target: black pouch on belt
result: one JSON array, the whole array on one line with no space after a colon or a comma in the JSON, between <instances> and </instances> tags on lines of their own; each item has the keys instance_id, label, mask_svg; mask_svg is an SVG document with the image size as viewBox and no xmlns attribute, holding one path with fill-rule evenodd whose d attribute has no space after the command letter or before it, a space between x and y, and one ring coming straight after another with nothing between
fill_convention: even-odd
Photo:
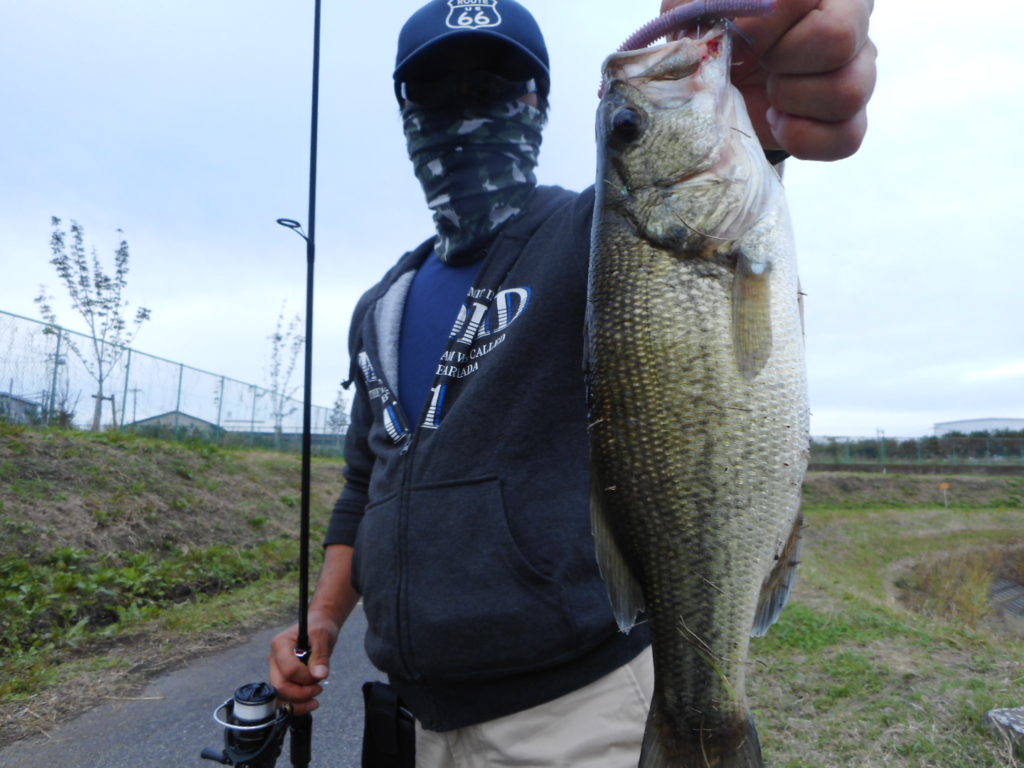
<instances>
[{"instance_id":1,"label":"black pouch on belt","mask_svg":"<svg viewBox=\"0 0 1024 768\"><path fill-rule=\"evenodd\" d=\"M415 722L411 713L405 708L391 686L379 681L363 683L362 689L365 706L365 717L361 768L414 768L415 758Z\"/></svg>"}]
</instances>

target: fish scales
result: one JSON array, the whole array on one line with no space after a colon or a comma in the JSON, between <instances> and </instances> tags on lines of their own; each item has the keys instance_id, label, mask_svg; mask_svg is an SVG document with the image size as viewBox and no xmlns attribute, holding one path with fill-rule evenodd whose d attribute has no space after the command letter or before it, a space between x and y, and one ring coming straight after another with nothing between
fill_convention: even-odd
<instances>
[{"instance_id":1,"label":"fish scales","mask_svg":"<svg viewBox=\"0 0 1024 768\"><path fill-rule=\"evenodd\" d=\"M588 298L587 367L593 475L592 510L599 559L619 624L626 629L641 608L651 627L656 685L640 766L761 766L760 749L744 695L749 636L763 633L777 616L792 584L800 524L799 497L808 448L807 402L796 267L785 204L777 176L764 159L739 96L728 82L729 37L721 27L698 38L611 57L606 64L607 88L598 113L599 167Z\"/></svg>"}]
</instances>

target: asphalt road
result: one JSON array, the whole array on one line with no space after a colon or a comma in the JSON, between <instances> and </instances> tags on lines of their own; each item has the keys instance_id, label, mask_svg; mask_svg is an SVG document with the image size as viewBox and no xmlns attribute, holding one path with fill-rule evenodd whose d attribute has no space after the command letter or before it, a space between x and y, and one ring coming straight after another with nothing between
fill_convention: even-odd
<instances>
[{"instance_id":1,"label":"asphalt road","mask_svg":"<svg viewBox=\"0 0 1024 768\"><path fill-rule=\"evenodd\" d=\"M199 759L203 747L223 747L222 729L212 721L213 710L231 695L239 685L266 679L266 659L271 638L281 629L276 627L260 633L247 643L223 652L199 658L189 665L154 680L145 691L130 700L108 701L41 737L18 742L0 751L0 768L187 768L213 768L220 763ZM332 674L314 718L311 768L358 768L363 724L361 685L368 680L382 679L382 675L370 665L363 651L365 620L361 607L355 610L343 629L332 660ZM284 750L276 764L282 768L290 766L287 737Z\"/></svg>"}]
</instances>

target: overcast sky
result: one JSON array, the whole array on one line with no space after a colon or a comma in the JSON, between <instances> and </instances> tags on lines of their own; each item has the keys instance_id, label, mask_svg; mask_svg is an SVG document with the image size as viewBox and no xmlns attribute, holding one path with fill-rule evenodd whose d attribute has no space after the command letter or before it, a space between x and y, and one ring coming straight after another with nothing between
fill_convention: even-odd
<instances>
[{"instance_id":1,"label":"overcast sky","mask_svg":"<svg viewBox=\"0 0 1024 768\"><path fill-rule=\"evenodd\" d=\"M50 216L77 220L105 259L114 252L120 227L132 248L129 299L153 312L133 346L142 351L249 382L266 384L271 334L283 301L294 314L304 302L305 252L302 240L274 223L277 217L306 218L312 2L253 0L34 0L2 4L0 22L0 310L38 318L33 300L44 283L59 300L62 289L49 262ZM1024 157L1021 147L1024 3L992 0L979 15L936 13L933 1L878 2L871 32L880 49L880 81L869 111L869 135L857 156L837 163L788 162L786 180L805 292L813 435L923 435L937 422L974 417L1024 417L1024 268L1019 247ZM429 235L431 221L408 162L390 78L398 28L420 2L324 1L314 347L314 403L329 406L347 369L345 335L354 301L400 254ZM595 93L602 58L658 10L658 4L601 0L535 0L529 4L545 32L552 61L552 109L539 168L540 181L579 189L593 182ZM78 319L58 300L60 322L81 330Z\"/></svg>"}]
</instances>

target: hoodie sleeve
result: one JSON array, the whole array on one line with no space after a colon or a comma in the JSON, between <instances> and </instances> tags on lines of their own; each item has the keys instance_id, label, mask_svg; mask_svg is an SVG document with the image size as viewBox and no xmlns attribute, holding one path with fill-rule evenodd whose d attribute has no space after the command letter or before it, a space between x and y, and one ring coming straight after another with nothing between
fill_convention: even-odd
<instances>
[{"instance_id":1,"label":"hoodie sleeve","mask_svg":"<svg viewBox=\"0 0 1024 768\"><path fill-rule=\"evenodd\" d=\"M361 345L362 322L372 301L372 290L362 297L354 311L350 326L348 344L350 359L350 380L354 382L355 392L344 448L345 465L343 469L344 485L341 493L334 506L324 540L324 546L335 544L354 545L358 528L368 501L368 488L375 458L369 446L368 439L373 417L365 384L355 362Z\"/></svg>"},{"instance_id":2,"label":"hoodie sleeve","mask_svg":"<svg viewBox=\"0 0 1024 768\"><path fill-rule=\"evenodd\" d=\"M367 491L374 460L367 442L372 415L365 389L361 381L357 381L350 422L345 441L345 466L343 470L344 487L334 506L323 545L340 544L353 545L359 525L368 500Z\"/></svg>"}]
</instances>

